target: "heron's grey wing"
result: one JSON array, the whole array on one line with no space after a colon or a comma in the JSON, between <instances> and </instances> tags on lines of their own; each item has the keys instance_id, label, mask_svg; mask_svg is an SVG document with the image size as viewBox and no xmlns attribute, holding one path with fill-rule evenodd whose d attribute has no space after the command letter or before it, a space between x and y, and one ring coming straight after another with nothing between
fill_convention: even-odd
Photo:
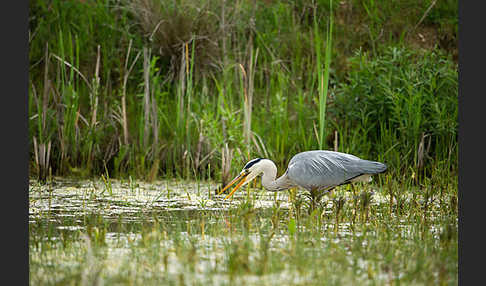
<instances>
[{"instance_id":1,"label":"heron's grey wing","mask_svg":"<svg viewBox=\"0 0 486 286\"><path fill-rule=\"evenodd\" d=\"M299 153L290 160L288 170L288 178L300 186L308 190L317 189L324 189L347 183L352 179L363 174L374 174L382 172L386 170L386 165L378 162L370 161L361 159L353 155L338 152L318 150Z\"/></svg>"}]
</instances>

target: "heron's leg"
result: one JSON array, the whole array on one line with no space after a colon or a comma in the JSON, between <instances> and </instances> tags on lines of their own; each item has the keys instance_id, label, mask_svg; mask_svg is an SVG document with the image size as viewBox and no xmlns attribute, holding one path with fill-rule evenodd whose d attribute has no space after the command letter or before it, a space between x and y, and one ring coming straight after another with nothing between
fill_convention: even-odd
<instances>
[{"instance_id":1,"label":"heron's leg","mask_svg":"<svg viewBox=\"0 0 486 286\"><path fill-rule=\"evenodd\" d=\"M316 208L320 203L321 200L324 195L329 193L330 191L334 189L334 187L331 188L327 190L324 190L314 189L310 191L309 190L309 195L310 203L309 214L313 212L312 211L316 209Z\"/></svg>"},{"instance_id":2,"label":"heron's leg","mask_svg":"<svg viewBox=\"0 0 486 286\"><path fill-rule=\"evenodd\" d=\"M324 195L329 194L330 194L331 191L335 189L335 187L331 187L330 189L325 190L318 193L318 200L320 201Z\"/></svg>"},{"instance_id":3,"label":"heron's leg","mask_svg":"<svg viewBox=\"0 0 486 286\"><path fill-rule=\"evenodd\" d=\"M290 188L289 191L289 202L295 202L297 193L297 189L295 188Z\"/></svg>"},{"instance_id":4,"label":"heron's leg","mask_svg":"<svg viewBox=\"0 0 486 286\"><path fill-rule=\"evenodd\" d=\"M290 202L296 218L300 217L301 209L302 206L305 201L302 197L302 195L304 196L308 195L306 193L302 193L302 194L298 192L298 188L293 188L289 189L289 202Z\"/></svg>"},{"instance_id":5,"label":"heron's leg","mask_svg":"<svg viewBox=\"0 0 486 286\"><path fill-rule=\"evenodd\" d=\"M359 197L357 195L354 184L352 183L350 183L353 194L353 200L354 204L353 213L352 221L354 224L357 213L358 203Z\"/></svg>"},{"instance_id":6,"label":"heron's leg","mask_svg":"<svg viewBox=\"0 0 486 286\"><path fill-rule=\"evenodd\" d=\"M352 193L353 191L353 196L356 197L356 191L353 183L349 184L351 185Z\"/></svg>"},{"instance_id":7,"label":"heron's leg","mask_svg":"<svg viewBox=\"0 0 486 286\"><path fill-rule=\"evenodd\" d=\"M319 205L321 201L323 196L330 193L335 187L332 187L332 188L325 190L314 189L309 191L309 194L306 194L310 201L309 214Z\"/></svg>"},{"instance_id":8,"label":"heron's leg","mask_svg":"<svg viewBox=\"0 0 486 286\"><path fill-rule=\"evenodd\" d=\"M317 202L317 190L315 189L313 189L309 191L309 195L310 203L309 209L308 211L310 215L314 210L316 208Z\"/></svg>"}]
</instances>

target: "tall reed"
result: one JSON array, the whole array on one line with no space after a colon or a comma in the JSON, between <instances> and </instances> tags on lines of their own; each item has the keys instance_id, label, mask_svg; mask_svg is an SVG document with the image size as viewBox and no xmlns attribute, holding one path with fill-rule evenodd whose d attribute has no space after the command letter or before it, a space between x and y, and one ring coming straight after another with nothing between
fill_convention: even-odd
<instances>
[{"instance_id":1,"label":"tall reed","mask_svg":"<svg viewBox=\"0 0 486 286\"><path fill-rule=\"evenodd\" d=\"M321 41L318 28L316 14L314 14L314 31L315 39L316 61L316 70L318 81L318 91L319 113L319 137L318 139L319 149L324 149L324 143L326 115L326 104L328 95L329 77L331 59L332 45L333 18L332 9L332 0L329 2L330 12L328 28L326 35L326 46L324 66L324 71L322 71L321 64Z\"/></svg>"}]
</instances>

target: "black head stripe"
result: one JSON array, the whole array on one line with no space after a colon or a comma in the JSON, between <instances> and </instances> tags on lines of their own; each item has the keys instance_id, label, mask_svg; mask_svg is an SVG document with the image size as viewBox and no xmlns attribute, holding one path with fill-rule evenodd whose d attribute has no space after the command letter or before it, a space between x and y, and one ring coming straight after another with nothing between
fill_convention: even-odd
<instances>
[{"instance_id":1,"label":"black head stripe","mask_svg":"<svg viewBox=\"0 0 486 286\"><path fill-rule=\"evenodd\" d=\"M262 160L261 158L257 158L255 159L254 159L250 161L245 165L243 169L248 169L255 164Z\"/></svg>"}]
</instances>

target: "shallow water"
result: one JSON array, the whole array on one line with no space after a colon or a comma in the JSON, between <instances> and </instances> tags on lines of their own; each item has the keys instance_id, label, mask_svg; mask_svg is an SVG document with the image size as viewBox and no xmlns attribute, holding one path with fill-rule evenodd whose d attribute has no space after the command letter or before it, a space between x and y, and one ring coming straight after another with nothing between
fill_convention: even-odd
<instances>
[{"instance_id":1,"label":"shallow water","mask_svg":"<svg viewBox=\"0 0 486 286\"><path fill-rule=\"evenodd\" d=\"M77 216L91 211L95 211L107 216L120 214L129 215L134 213L165 210L169 211L186 210L224 211L241 203L248 194L244 187L235 193L231 199L223 200L226 194L216 195L217 183L207 183L170 180L148 183L139 181L131 182L110 179L112 185L108 188L102 180L90 180L80 181L57 178L48 185L41 185L32 180L29 185L29 219L37 218L42 214L48 212L57 216ZM267 209L273 207L277 201L281 209L289 209L290 205L288 192L284 191L275 193L252 189L251 194L255 196L253 208L258 209ZM386 196L373 190L373 203L380 203L386 201ZM323 202L328 201L332 206L332 201L324 195Z\"/></svg>"},{"instance_id":2,"label":"shallow water","mask_svg":"<svg viewBox=\"0 0 486 286\"><path fill-rule=\"evenodd\" d=\"M101 180L88 180L80 181L57 178L49 184L41 185L34 181L29 183L29 213L30 239L31 283L53 284L70 281L70 275L80 275L82 279L79 284L88 285L93 281L89 278L94 269L99 269L100 280L106 282L130 276L131 271L138 273L129 283L141 284L148 279L154 283L180 284L182 278L184 283L221 285L232 284L276 285L317 282L311 271L299 270L286 262L280 267L255 275L255 271L250 271L246 274L232 275L230 269L233 247L247 241L254 249L245 256L251 265L262 261L261 247L268 238L268 251L279 256L288 257L287 249L295 244L295 237L290 235L287 227L292 211L288 192L273 193L255 189L238 191L231 200L223 200L224 195L215 195L216 184L211 182L194 182L170 180L152 182L110 180L108 183ZM330 220L319 226L323 232L333 234L307 238L298 251L313 253L318 246L359 242L365 249L370 243L369 239L360 239L363 234L362 226L369 226L365 236L378 235L372 221L361 224L359 230L349 221L336 222ZM343 255L355 265L352 283L366 278L375 262L353 258L352 250L347 249ZM413 238L417 230L401 217L396 236ZM247 230L233 229L240 221L244 221L246 212L256 213L258 217ZM388 282L403 276L403 272L398 271L392 275L377 274L374 281ZM322 203L326 206L322 216L332 216L334 200L329 196L325 196ZM387 204L387 197L377 190L373 190L372 205ZM430 231L437 240L443 231L442 225L431 225ZM251 195L253 203L249 209L238 209ZM235 209L241 212L236 220L227 213ZM297 232L306 232L310 226L296 225ZM344 192L345 200L349 201L353 198L351 192ZM94 244L97 236L102 237L103 244ZM281 214L274 222L272 216L277 212ZM160 224L163 228L151 228L154 224ZM285 227L274 227L277 222Z\"/></svg>"},{"instance_id":3,"label":"shallow water","mask_svg":"<svg viewBox=\"0 0 486 286\"><path fill-rule=\"evenodd\" d=\"M49 186L42 186L31 181L29 197L30 199L29 214L32 218L45 211L57 211L74 215L96 209L107 215L114 214L127 214L141 211L158 210L208 210L213 211L224 210L233 205L237 205L246 194L245 190L237 192L231 200L223 200L225 195L215 195L217 185L213 183L181 182L175 180L159 181L151 183L139 182L124 182L116 180L111 180L111 190L107 190L103 181L74 181L62 179L58 179ZM276 199L273 193L259 192L254 208L266 208L271 207L275 200L279 201L282 208L288 208L288 195L283 192L276 194Z\"/></svg>"},{"instance_id":4,"label":"shallow water","mask_svg":"<svg viewBox=\"0 0 486 286\"><path fill-rule=\"evenodd\" d=\"M225 195L215 195L217 184L170 180L149 183L128 181L110 180L110 185L101 180L90 180L80 181L58 178L47 185L41 185L34 181L30 181L29 192L29 222L33 228L48 224L56 229L40 240L56 241L67 232L82 234L74 242L79 248L86 247L85 233L87 229L86 217L93 215L102 217L104 224L112 222L113 226L108 225L107 230L115 230L119 224L133 226L138 224L142 221L145 223L153 221L155 216L158 221L167 224L174 224L182 220L189 220L200 215L201 211L212 213L224 213L230 208L235 207L242 202L247 193L243 190L235 194L231 200L223 200ZM123 231L110 231L104 234L106 256L105 260L104 275L113 275L119 272L121 268L127 267L126 261L130 259L131 246L142 239L141 233L127 232ZM281 209L288 209L289 205L287 193L276 194L261 192L255 195L258 198L253 206L256 210L272 207L275 202L279 203ZM197 281L205 273L204 269L214 268L214 261L223 259L224 253L215 251L199 257L199 262L190 281ZM184 266L173 251L168 251L166 274L176 276L184 270ZM211 248L223 248L224 241L219 237L212 237L205 234L204 238L199 237L201 249L211 244ZM60 255L58 251L50 249L50 254L58 257L58 268L68 267L73 261L73 257ZM168 239L161 247L165 250L173 248L173 240ZM186 241L192 236L186 232L180 232L181 240ZM218 281L217 276L213 275L212 282ZM256 241L260 238L252 235L252 239ZM209 218L207 224L215 223ZM49 255L46 250L43 255Z\"/></svg>"}]
</instances>

